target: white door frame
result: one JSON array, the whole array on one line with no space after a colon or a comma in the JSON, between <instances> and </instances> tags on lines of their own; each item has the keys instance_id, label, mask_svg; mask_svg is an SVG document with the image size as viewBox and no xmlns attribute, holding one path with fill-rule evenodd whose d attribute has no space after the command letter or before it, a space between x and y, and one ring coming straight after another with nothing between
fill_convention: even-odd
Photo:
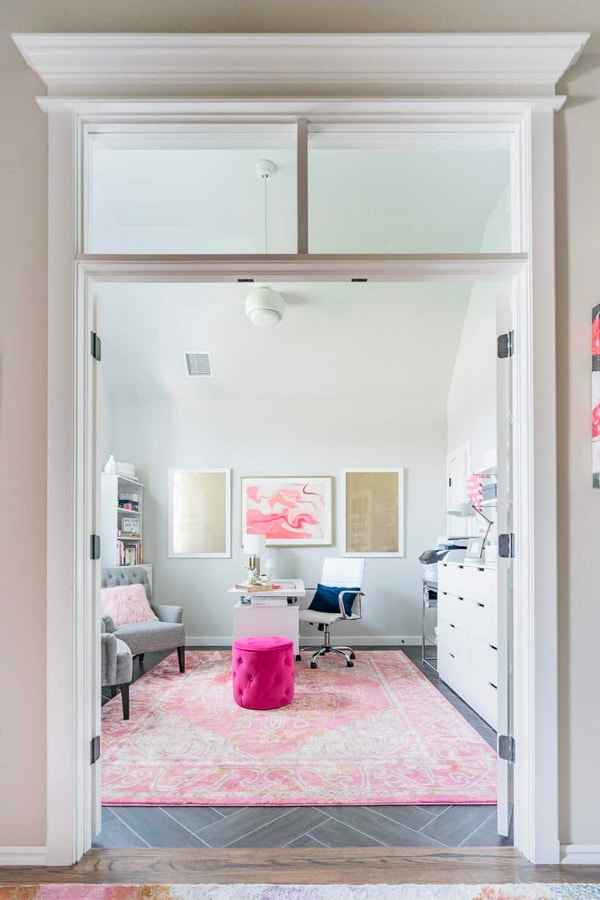
<instances>
[{"instance_id":1,"label":"white door frame","mask_svg":"<svg viewBox=\"0 0 600 900\"><path fill-rule=\"evenodd\" d=\"M49 118L48 577L47 604L47 865L70 865L90 847L92 779L88 748L95 726L89 700L94 679L88 652L98 631L94 611L95 565L88 560L88 535L96 530L93 515L91 358L88 352L93 280L235 280L237 274L275 280L345 280L355 274L375 280L516 279L519 352L516 361L516 532L518 537L515 579L519 599L514 634L517 763L515 777L515 847L536 864L559 862L558 813L557 604L556 545L556 437L554 344L553 116L564 100L554 96L555 82L581 51L587 35L334 35L329 36L39 35L17 36L22 54L48 85L51 96L40 101ZM471 123L473 129L507 127L520 143L514 180L519 212L518 234L528 256L330 257L185 258L143 259L82 256L82 151L85 129L93 122L145 123L214 121L219 118L238 121L414 122L442 131L449 125ZM167 84L174 97L207 92L206 81L230 92L244 83L252 71L258 100L157 99ZM282 84L300 84L307 99L262 99L286 68ZM412 97L355 99L356 82L369 83L372 96L383 86ZM346 88L347 97L319 99L324 83ZM424 83L441 99L421 99ZM208 67L204 56L207 46L215 51ZM243 44L243 74L237 61ZM132 88L144 97L128 100ZM301 54L288 54L289 43Z\"/></svg>"}]
</instances>

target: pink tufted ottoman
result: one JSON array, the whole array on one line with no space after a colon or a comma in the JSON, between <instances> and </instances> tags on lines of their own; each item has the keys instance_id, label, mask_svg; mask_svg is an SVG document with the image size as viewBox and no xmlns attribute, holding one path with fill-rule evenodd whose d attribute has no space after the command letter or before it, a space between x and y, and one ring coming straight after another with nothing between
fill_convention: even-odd
<instances>
[{"instance_id":1,"label":"pink tufted ottoman","mask_svg":"<svg viewBox=\"0 0 600 900\"><path fill-rule=\"evenodd\" d=\"M233 698L240 707L252 709L270 709L284 706L292 702L294 695L294 664L293 641L277 636L240 638L234 641L232 649Z\"/></svg>"}]
</instances>

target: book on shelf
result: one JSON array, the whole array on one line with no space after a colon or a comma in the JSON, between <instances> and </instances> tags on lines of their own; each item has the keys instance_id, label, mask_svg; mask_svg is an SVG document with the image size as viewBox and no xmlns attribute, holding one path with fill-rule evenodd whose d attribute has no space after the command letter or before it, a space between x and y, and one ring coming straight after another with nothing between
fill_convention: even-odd
<instances>
[{"instance_id":1,"label":"book on shelf","mask_svg":"<svg viewBox=\"0 0 600 900\"><path fill-rule=\"evenodd\" d=\"M264 596L256 595L251 598L251 605L256 606L268 606L272 607L281 606L288 606L287 598L283 596L266 597Z\"/></svg>"},{"instance_id":2,"label":"book on shelf","mask_svg":"<svg viewBox=\"0 0 600 900\"><path fill-rule=\"evenodd\" d=\"M143 562L143 556L142 543L138 540L134 543L130 543L125 540L117 540L117 566L130 566L141 565Z\"/></svg>"},{"instance_id":3,"label":"book on shelf","mask_svg":"<svg viewBox=\"0 0 600 900\"><path fill-rule=\"evenodd\" d=\"M251 584L235 584L235 590L242 590L249 593L254 592L259 592L263 593L280 589L280 584L268 584L253 583Z\"/></svg>"}]
</instances>

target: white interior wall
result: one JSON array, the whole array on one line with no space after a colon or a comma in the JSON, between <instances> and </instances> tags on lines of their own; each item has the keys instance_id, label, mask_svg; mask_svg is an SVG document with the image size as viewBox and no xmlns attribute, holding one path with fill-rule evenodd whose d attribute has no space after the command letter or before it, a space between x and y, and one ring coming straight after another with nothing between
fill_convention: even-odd
<instances>
[{"instance_id":1,"label":"white interior wall","mask_svg":"<svg viewBox=\"0 0 600 900\"><path fill-rule=\"evenodd\" d=\"M406 558L367 558L365 566L363 620L354 626L336 627L335 632L359 643L395 643L416 638L420 634L421 566L417 558L443 528L445 508L445 398L430 402L403 400L391 407L367 394L349 402L305 399L261 401L259 407L240 399L224 403L218 400L180 404L170 401L114 401L111 417L114 424L112 451L120 460L134 462L145 485L144 559L154 564L155 598L161 602L174 602L183 605L188 641L209 644L231 640L233 601L226 592L243 574L240 538L240 476L245 475L333 475L335 499L334 545L330 547L268 548L279 576L302 577L309 587L317 584L324 556L341 554L339 519L342 468L356 466L406 467ZM232 559L168 559L167 550L168 468L232 467ZM317 637L317 630L303 625L303 633Z\"/></svg>"}]
</instances>

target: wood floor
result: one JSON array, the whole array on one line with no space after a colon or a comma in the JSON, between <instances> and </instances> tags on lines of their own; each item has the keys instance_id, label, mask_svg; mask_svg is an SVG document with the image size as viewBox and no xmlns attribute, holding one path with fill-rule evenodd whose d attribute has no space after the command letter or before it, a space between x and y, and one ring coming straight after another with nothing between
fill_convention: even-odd
<instances>
[{"instance_id":1,"label":"wood floor","mask_svg":"<svg viewBox=\"0 0 600 900\"><path fill-rule=\"evenodd\" d=\"M435 849L427 848L378 850L373 848L343 849L262 849L232 849L92 849L75 866L63 868L6 867L0 870L0 884L16 884L62 882L97 883L199 883L344 884L463 883L571 882L600 883L600 867L576 866L533 866L512 848Z\"/></svg>"}]
</instances>

